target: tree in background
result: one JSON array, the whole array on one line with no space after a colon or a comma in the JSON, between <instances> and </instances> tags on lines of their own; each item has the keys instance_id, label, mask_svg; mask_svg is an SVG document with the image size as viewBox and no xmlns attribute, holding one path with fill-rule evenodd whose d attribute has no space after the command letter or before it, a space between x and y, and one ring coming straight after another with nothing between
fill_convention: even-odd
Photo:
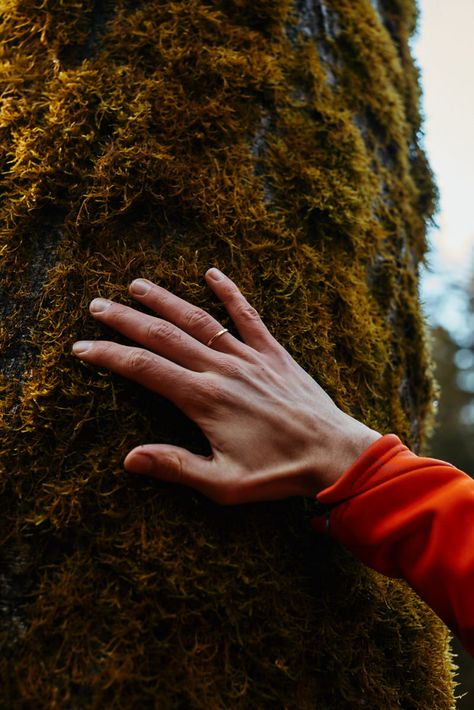
<instances>
[{"instance_id":1,"label":"tree in background","mask_svg":"<svg viewBox=\"0 0 474 710\"><path fill-rule=\"evenodd\" d=\"M449 274L445 274L446 284L440 293L429 295L425 305L431 324L431 348L435 365L435 377L439 385L439 394L436 404L436 421L435 430L428 447L430 454L439 458L444 458L469 474L474 476L474 267L474 252L470 272L464 280L453 281Z\"/></svg>"},{"instance_id":2,"label":"tree in background","mask_svg":"<svg viewBox=\"0 0 474 710\"><path fill-rule=\"evenodd\" d=\"M438 325L432 329L432 345L435 364L435 375L440 388L439 399L437 405L437 421L435 431L429 445L430 455L448 461L469 474L474 475L474 411L473 407L474 393L474 354L472 349L458 342L448 330Z\"/></svg>"},{"instance_id":3,"label":"tree in background","mask_svg":"<svg viewBox=\"0 0 474 710\"><path fill-rule=\"evenodd\" d=\"M0 680L3 704L9 708L203 708L384 708L451 709L452 685L446 629L407 586L364 568L339 547L312 538L304 515L311 515L310 502L298 499L223 509L193 491L130 477L123 472L124 455L139 442L170 442L206 455L210 450L201 432L169 403L134 384L76 361L69 352L76 338L114 338L88 316L87 303L97 295L128 303L127 284L143 275L208 310L229 326L223 307L213 302L201 276L210 265L219 266L234 278L277 338L343 409L381 431L394 431L416 451L424 451L433 394L418 295L418 266L426 250L425 231L435 206L435 188L420 144L419 87L408 43L416 24L416 7L410 0L189 0L62 0L4 0L0 17L1 313L0 550Z\"/></svg>"}]
</instances>

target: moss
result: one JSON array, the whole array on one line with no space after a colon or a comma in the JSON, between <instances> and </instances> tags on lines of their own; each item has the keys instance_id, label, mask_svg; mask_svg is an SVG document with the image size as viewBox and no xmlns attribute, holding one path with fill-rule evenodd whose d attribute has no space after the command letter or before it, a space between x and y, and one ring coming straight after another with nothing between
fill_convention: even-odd
<instances>
[{"instance_id":1,"label":"moss","mask_svg":"<svg viewBox=\"0 0 474 710\"><path fill-rule=\"evenodd\" d=\"M412 2L382 2L380 16L367 0L314 3L322 18L305 33L302 4L273 0L211 0L98 3L10 1L1 3L0 54L3 100L0 116L2 180L0 215L2 346L0 461L2 579L0 679L8 707L60 708L264 708L451 708L453 690L446 629L407 587L366 570L336 546L313 539L306 522L307 503L300 499L222 510L189 489L132 478L123 472L123 457L136 443L166 440L205 454L209 446L199 429L168 402L108 372L85 366L70 355L71 343L79 337L122 339L88 317L88 301L99 294L131 305L125 287L141 274L210 311L232 329L222 306L214 302L202 280L209 265L221 266L241 287L276 336L342 407L381 431L394 431L422 451L430 425L433 385L418 298L418 265L426 250L425 228L435 209L436 191L420 144L419 89L407 42L417 17Z\"/></svg>"}]
</instances>

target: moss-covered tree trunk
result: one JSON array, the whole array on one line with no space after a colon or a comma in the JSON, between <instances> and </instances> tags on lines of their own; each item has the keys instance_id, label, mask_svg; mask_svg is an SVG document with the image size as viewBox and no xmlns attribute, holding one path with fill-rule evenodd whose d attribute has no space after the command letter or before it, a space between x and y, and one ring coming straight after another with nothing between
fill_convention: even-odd
<instances>
[{"instance_id":1,"label":"moss-covered tree trunk","mask_svg":"<svg viewBox=\"0 0 474 710\"><path fill-rule=\"evenodd\" d=\"M415 450L422 450L429 425L432 388L418 297L418 265L426 249L425 228L434 208L435 189L420 145L419 90L407 42L417 19L412 0L205 0L61 0L2 0L0 32L1 132L0 342L1 346L0 679L3 708L198 708L445 709L453 703L446 629L407 586L366 569L335 544L319 540L309 529L310 502L301 499L223 509L189 489L135 478L123 472L123 456L138 443L171 442L205 454L209 447L199 429L166 401L132 383L79 362L69 352L78 337L124 339L100 326L88 314L88 300L99 295L130 303L126 288L132 278L143 275L210 311L227 326L229 319L204 284L203 273L211 265L220 266L237 282L277 338L345 410L381 432L396 431Z\"/></svg>"}]
</instances>

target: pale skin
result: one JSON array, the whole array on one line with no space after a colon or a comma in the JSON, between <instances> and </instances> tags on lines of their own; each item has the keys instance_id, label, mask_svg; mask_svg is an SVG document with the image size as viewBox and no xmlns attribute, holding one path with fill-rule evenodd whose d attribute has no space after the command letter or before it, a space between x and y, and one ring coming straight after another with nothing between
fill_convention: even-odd
<instances>
[{"instance_id":1,"label":"pale skin","mask_svg":"<svg viewBox=\"0 0 474 710\"><path fill-rule=\"evenodd\" d=\"M85 362L105 368L132 380L169 399L201 427L211 446L212 454L206 457L194 454L183 448L165 444L143 443L129 452L124 461L125 470L193 487L219 504L228 505L303 496L314 497L321 490L334 483L355 460L381 435L343 412L309 374L305 372L271 334L233 281L213 267L205 273L206 283L224 304L243 341L226 332L207 346L208 341L223 328L210 314L146 279L137 279L129 285L130 296L158 314L150 316L127 306L102 299L93 299L89 311L97 319L139 344L131 347L108 341L79 341L73 345L73 352Z\"/></svg>"}]
</instances>

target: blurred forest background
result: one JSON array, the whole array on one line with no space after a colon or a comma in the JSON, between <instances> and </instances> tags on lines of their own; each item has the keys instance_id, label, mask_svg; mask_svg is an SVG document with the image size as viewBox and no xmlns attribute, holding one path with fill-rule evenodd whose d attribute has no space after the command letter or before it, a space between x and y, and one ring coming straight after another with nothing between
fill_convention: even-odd
<instances>
[{"instance_id":1,"label":"blurred forest background","mask_svg":"<svg viewBox=\"0 0 474 710\"><path fill-rule=\"evenodd\" d=\"M448 284L447 290L451 291L449 297L456 296L460 310L464 311L465 328L461 331L451 329L437 320L437 304L448 295L439 295L429 304L428 315L431 326L433 356L436 368L435 373L440 390L436 405L437 411L437 426L430 444L430 454L436 458L445 459L470 475L474 477L474 259L470 277L467 285L455 283Z\"/></svg>"},{"instance_id":2,"label":"blurred forest background","mask_svg":"<svg viewBox=\"0 0 474 710\"><path fill-rule=\"evenodd\" d=\"M474 253L471 259L470 273L466 284L453 281L446 284L444 293L439 293L425 304L425 310L431 325L432 351L435 367L435 376L439 386L439 395L436 403L437 415L437 423L430 445L429 455L450 462L474 478ZM457 704L458 710L471 710L474 706L474 661L458 642L453 646L458 656L456 661L460 667L460 687L457 692L466 694ZM447 299L457 306L456 318L450 325L441 316ZM455 327L459 318L462 322L462 328Z\"/></svg>"}]
</instances>

